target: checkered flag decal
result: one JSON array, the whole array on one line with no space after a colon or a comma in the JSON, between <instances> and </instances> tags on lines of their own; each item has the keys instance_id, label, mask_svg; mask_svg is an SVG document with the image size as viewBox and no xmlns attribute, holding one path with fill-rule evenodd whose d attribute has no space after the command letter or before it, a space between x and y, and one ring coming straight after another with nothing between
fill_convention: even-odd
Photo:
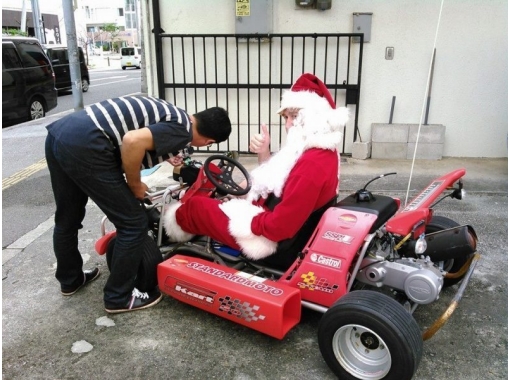
<instances>
[{"instance_id":1,"label":"checkered flag decal","mask_svg":"<svg viewBox=\"0 0 510 380\"><path fill-rule=\"evenodd\" d=\"M219 310L227 313L227 314L236 316L244 319L248 322L263 320L265 319L265 316L260 314L258 315L255 313L259 310L259 306L255 305L251 306L249 302L245 302L241 303L240 299L233 299L229 296L219 297L220 305Z\"/></svg>"}]
</instances>

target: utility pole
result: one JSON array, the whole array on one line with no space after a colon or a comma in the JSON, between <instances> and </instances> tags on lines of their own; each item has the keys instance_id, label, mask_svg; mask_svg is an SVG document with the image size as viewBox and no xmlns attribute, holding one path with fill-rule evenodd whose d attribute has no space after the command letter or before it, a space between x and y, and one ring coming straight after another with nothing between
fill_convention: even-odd
<instances>
[{"instance_id":1,"label":"utility pole","mask_svg":"<svg viewBox=\"0 0 510 380\"><path fill-rule=\"evenodd\" d=\"M79 62L79 56L73 6L73 0L62 0L63 8L63 12L66 32L70 71L71 77L74 110L78 111L83 109L83 97L81 77L81 72Z\"/></svg>"},{"instance_id":2,"label":"utility pole","mask_svg":"<svg viewBox=\"0 0 510 380\"><path fill-rule=\"evenodd\" d=\"M26 24L26 4L25 0L22 0L22 8L21 19L21 23L20 28L22 32L26 32L27 31Z\"/></svg>"},{"instance_id":3,"label":"utility pole","mask_svg":"<svg viewBox=\"0 0 510 380\"><path fill-rule=\"evenodd\" d=\"M38 0L31 0L32 6L32 15L34 26L35 33L36 37L39 41L41 44L45 44L46 41L44 31L42 27L42 20L40 12Z\"/></svg>"}]
</instances>

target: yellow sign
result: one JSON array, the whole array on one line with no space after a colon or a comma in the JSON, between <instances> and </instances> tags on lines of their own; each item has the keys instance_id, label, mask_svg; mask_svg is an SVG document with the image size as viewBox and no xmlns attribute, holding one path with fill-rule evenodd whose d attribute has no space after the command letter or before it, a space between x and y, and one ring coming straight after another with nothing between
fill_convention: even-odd
<instances>
[{"instance_id":1,"label":"yellow sign","mask_svg":"<svg viewBox=\"0 0 510 380\"><path fill-rule=\"evenodd\" d=\"M236 17L239 17L250 16L250 0L236 0Z\"/></svg>"}]
</instances>

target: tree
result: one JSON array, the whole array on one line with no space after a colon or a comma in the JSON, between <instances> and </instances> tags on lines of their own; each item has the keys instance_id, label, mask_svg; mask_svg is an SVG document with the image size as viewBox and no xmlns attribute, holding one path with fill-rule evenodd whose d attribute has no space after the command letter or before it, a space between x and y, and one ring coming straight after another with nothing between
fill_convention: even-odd
<instances>
[{"instance_id":1,"label":"tree","mask_svg":"<svg viewBox=\"0 0 510 380\"><path fill-rule=\"evenodd\" d=\"M28 36L28 33L23 31L20 30L22 29L2 29L2 34L18 36Z\"/></svg>"},{"instance_id":2,"label":"tree","mask_svg":"<svg viewBox=\"0 0 510 380\"><path fill-rule=\"evenodd\" d=\"M102 40L109 42L110 50L115 40L119 34L120 32L120 28L114 23L107 23L106 25L105 23L101 29L101 33L104 33L104 37L106 37Z\"/></svg>"}]
</instances>

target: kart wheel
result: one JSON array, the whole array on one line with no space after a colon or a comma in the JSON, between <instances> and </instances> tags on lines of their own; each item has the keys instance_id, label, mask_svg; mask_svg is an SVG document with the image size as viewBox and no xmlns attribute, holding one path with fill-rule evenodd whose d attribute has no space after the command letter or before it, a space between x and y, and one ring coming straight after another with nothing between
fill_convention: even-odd
<instances>
[{"instance_id":1,"label":"kart wheel","mask_svg":"<svg viewBox=\"0 0 510 380\"><path fill-rule=\"evenodd\" d=\"M142 292L153 290L157 285L157 265L162 262L162 255L153 239L147 235L143 245L143 249L142 260L139 267L137 277L135 283L135 287ZM116 236L109 241L106 253L106 259L107 265L110 271L114 246L116 241Z\"/></svg>"},{"instance_id":2,"label":"kart wheel","mask_svg":"<svg viewBox=\"0 0 510 380\"><path fill-rule=\"evenodd\" d=\"M323 316L319 324L318 338L320 350L324 359L332 371L341 379L368 379L372 380L383 379L403 380L412 378L418 366L422 355L423 345L420 329L412 316L394 299L384 294L375 291L362 290L349 293L338 300Z\"/></svg>"},{"instance_id":3,"label":"kart wheel","mask_svg":"<svg viewBox=\"0 0 510 380\"><path fill-rule=\"evenodd\" d=\"M460 224L446 217L440 216L433 216L430 223L426 227L426 234L432 233L459 226ZM460 270L465 263L471 258L473 254L470 254L463 257L452 259L448 259L444 261L435 261L434 263L438 266L442 268L445 272L455 273ZM448 287L453 285L459 282L463 279L465 275L455 278L444 278L444 282L443 287Z\"/></svg>"}]
</instances>

